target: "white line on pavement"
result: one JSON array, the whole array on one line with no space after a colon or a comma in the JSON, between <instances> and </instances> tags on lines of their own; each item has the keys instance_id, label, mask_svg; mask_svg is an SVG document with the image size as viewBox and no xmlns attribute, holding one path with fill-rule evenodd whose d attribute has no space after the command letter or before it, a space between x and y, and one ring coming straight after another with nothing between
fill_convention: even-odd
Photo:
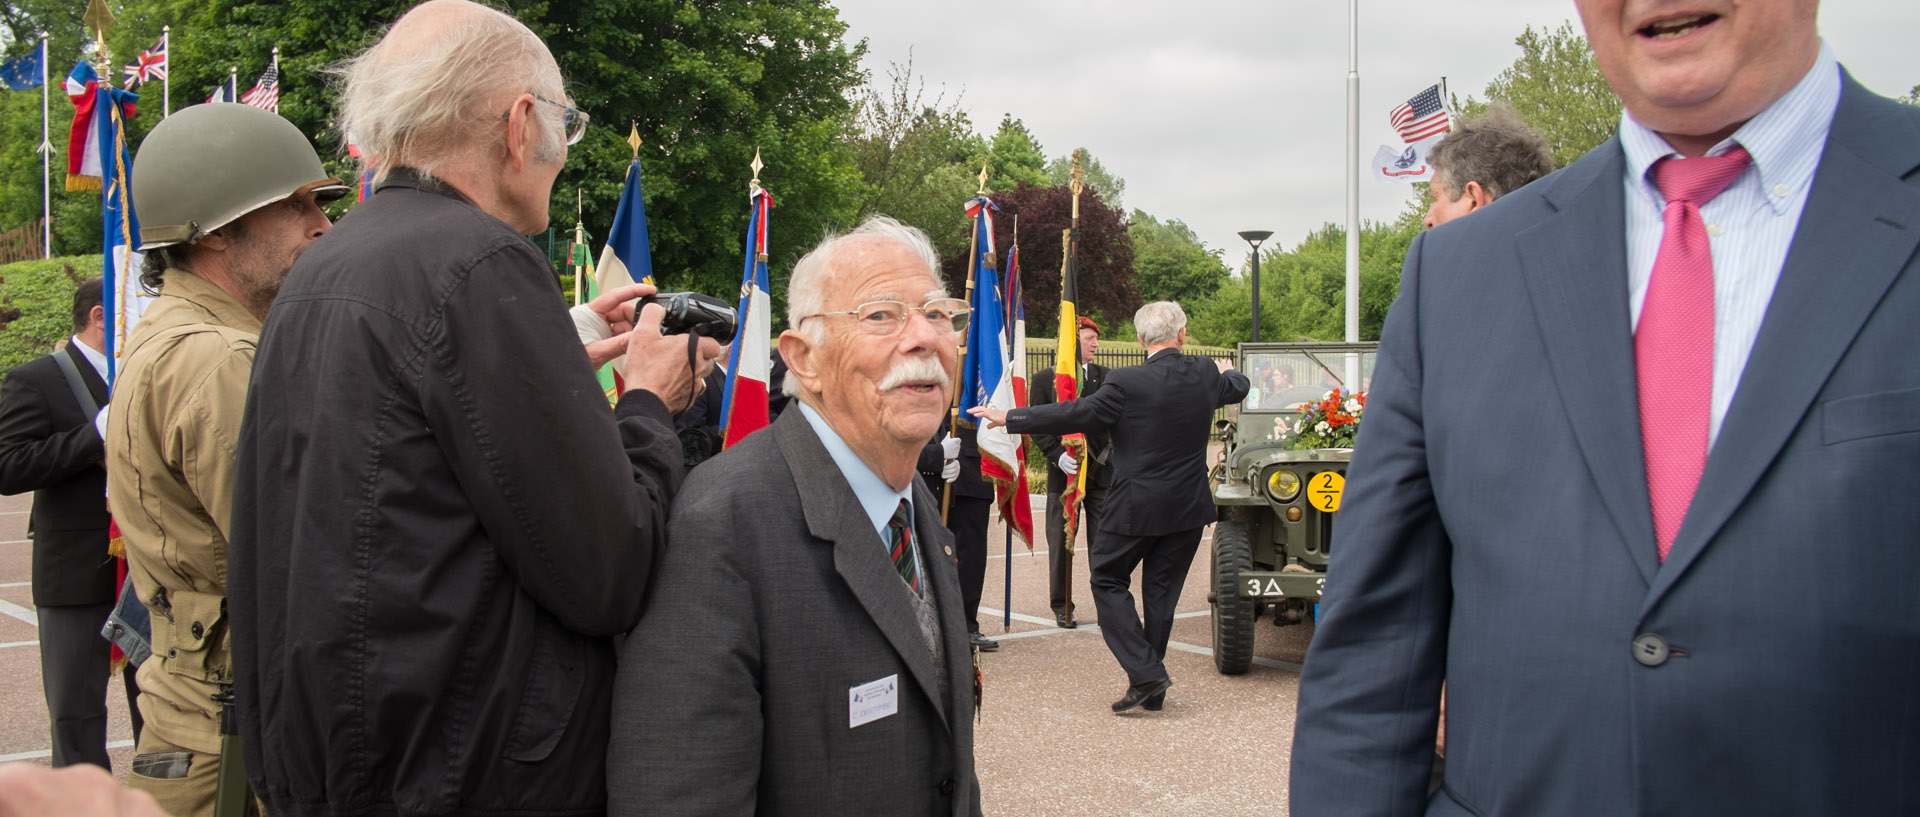
<instances>
[{"instance_id":1,"label":"white line on pavement","mask_svg":"<svg viewBox=\"0 0 1920 817\"><path fill-rule=\"evenodd\" d=\"M6 755L0 755L0 763L50 758L51 753L50 749L37 750ZM105 749L114 749L131 747L135 744L132 740L120 740L107 743Z\"/></svg>"},{"instance_id":2,"label":"white line on pavement","mask_svg":"<svg viewBox=\"0 0 1920 817\"><path fill-rule=\"evenodd\" d=\"M19 515L28 514L32 511L28 510L24 510L20 511L16 511L0 512L0 515Z\"/></svg>"},{"instance_id":3,"label":"white line on pavement","mask_svg":"<svg viewBox=\"0 0 1920 817\"><path fill-rule=\"evenodd\" d=\"M31 539L21 539L19 540L12 540L0 541L0 545L22 544L31 542Z\"/></svg>"},{"instance_id":4,"label":"white line on pavement","mask_svg":"<svg viewBox=\"0 0 1920 817\"><path fill-rule=\"evenodd\" d=\"M0 614L9 616L34 626L38 627L37 615L35 610L15 604L0 598Z\"/></svg>"},{"instance_id":5,"label":"white line on pavement","mask_svg":"<svg viewBox=\"0 0 1920 817\"><path fill-rule=\"evenodd\" d=\"M6 588L21 587L30 585L30 582L9 582L7 583L0 583L0 588Z\"/></svg>"},{"instance_id":6,"label":"white line on pavement","mask_svg":"<svg viewBox=\"0 0 1920 817\"><path fill-rule=\"evenodd\" d=\"M31 641L0 642L0 649L15 647L30 646L35 646L39 644L39 640L29 640Z\"/></svg>"}]
</instances>

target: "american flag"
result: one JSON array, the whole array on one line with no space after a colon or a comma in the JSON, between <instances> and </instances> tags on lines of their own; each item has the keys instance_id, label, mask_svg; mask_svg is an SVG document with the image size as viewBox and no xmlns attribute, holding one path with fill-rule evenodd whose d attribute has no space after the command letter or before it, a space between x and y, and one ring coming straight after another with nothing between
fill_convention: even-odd
<instances>
[{"instance_id":1,"label":"american flag","mask_svg":"<svg viewBox=\"0 0 1920 817\"><path fill-rule=\"evenodd\" d=\"M240 99L241 103L272 112L277 113L279 97L278 88L278 66L276 58L251 89L243 94Z\"/></svg>"},{"instance_id":2,"label":"american flag","mask_svg":"<svg viewBox=\"0 0 1920 817\"><path fill-rule=\"evenodd\" d=\"M1446 133L1450 126L1449 114L1440 97L1440 87L1436 84L1415 95L1406 102L1395 107L1390 114L1390 121L1405 143L1412 144Z\"/></svg>"},{"instance_id":3,"label":"american flag","mask_svg":"<svg viewBox=\"0 0 1920 817\"><path fill-rule=\"evenodd\" d=\"M152 48L141 53L134 62L124 66L125 86L130 89L149 81L167 78L167 39L164 34L160 41Z\"/></svg>"}]
</instances>

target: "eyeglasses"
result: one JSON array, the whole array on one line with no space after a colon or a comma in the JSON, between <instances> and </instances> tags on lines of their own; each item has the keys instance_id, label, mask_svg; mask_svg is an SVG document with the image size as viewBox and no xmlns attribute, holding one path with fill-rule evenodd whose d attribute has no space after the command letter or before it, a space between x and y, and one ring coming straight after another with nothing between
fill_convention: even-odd
<instances>
[{"instance_id":1,"label":"eyeglasses","mask_svg":"<svg viewBox=\"0 0 1920 817\"><path fill-rule=\"evenodd\" d=\"M864 334L879 336L892 335L902 330L913 313L925 317L936 331L958 334L967 330L970 309L964 300L951 298L929 300L917 308L898 301L876 301L864 303L851 310L825 312L804 316L801 320L814 317L839 316L852 316L856 318L855 326Z\"/></svg>"},{"instance_id":2,"label":"eyeglasses","mask_svg":"<svg viewBox=\"0 0 1920 817\"><path fill-rule=\"evenodd\" d=\"M561 109L563 113L563 128L565 135L565 144L570 146L576 144L583 138L589 118L586 113L575 108L530 92L531 96L538 101L553 105Z\"/></svg>"}]
</instances>

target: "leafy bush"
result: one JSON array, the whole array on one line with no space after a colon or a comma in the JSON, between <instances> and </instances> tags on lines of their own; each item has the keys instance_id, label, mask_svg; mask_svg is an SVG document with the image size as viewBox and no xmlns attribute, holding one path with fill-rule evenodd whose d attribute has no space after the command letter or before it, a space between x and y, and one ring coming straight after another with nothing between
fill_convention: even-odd
<instances>
[{"instance_id":1,"label":"leafy bush","mask_svg":"<svg viewBox=\"0 0 1920 817\"><path fill-rule=\"evenodd\" d=\"M17 262L0 266L0 372L53 351L54 344L72 334L71 309L74 289L79 282L101 270L102 258L99 254Z\"/></svg>"}]
</instances>

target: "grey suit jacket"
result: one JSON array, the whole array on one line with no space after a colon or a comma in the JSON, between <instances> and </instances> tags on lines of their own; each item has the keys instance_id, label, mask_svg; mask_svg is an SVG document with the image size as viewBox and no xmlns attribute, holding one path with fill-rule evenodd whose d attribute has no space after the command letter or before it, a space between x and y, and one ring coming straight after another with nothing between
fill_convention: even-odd
<instances>
[{"instance_id":1,"label":"grey suit jacket","mask_svg":"<svg viewBox=\"0 0 1920 817\"><path fill-rule=\"evenodd\" d=\"M1321 624L1305 662L1290 784L1295 815L1594 815L1917 814L1920 806L1920 569L1920 287L1920 111L1874 96L1847 78L1809 198L1749 361L1669 559L1658 561L1641 451L1628 306L1621 151L1617 140L1469 218L1424 234L1410 248L1399 298L1390 313L1332 553ZM1448 740L1444 790L1424 803L1442 678L1447 680Z\"/></svg>"},{"instance_id":2,"label":"grey suit jacket","mask_svg":"<svg viewBox=\"0 0 1920 817\"><path fill-rule=\"evenodd\" d=\"M805 417L797 410L694 470L682 491L669 521L669 544L642 620L623 645L616 677L608 770L610 814L978 815L980 808L973 758L972 669L950 536L939 523L937 502L922 486L915 489L915 528L943 631L950 692L939 698L933 664L904 586L866 514ZM849 728L849 690L892 675L899 679L898 714Z\"/></svg>"}]
</instances>

